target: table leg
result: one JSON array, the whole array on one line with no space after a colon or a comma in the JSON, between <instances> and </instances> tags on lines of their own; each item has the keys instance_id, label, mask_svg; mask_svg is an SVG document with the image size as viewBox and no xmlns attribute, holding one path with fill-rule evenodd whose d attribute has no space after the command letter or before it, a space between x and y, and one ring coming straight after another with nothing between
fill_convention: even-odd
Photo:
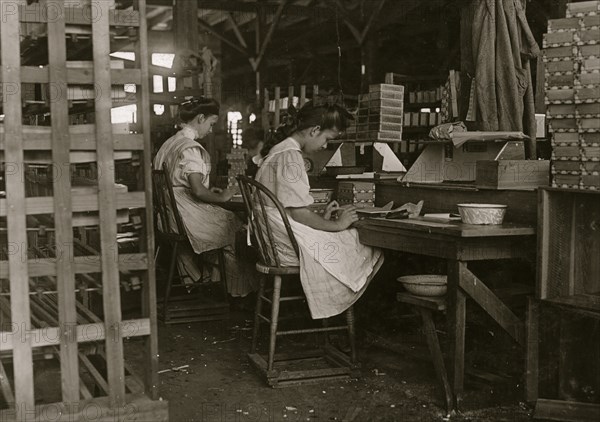
<instances>
[{"instance_id":1,"label":"table leg","mask_svg":"<svg viewBox=\"0 0 600 422\"><path fill-rule=\"evenodd\" d=\"M466 296L460 287L460 278L463 273L462 269L466 267L466 263L461 261L448 260L448 312L450 347L450 362L449 366L452 376L452 381L456 404L456 409L458 410L462 398L464 386L464 371L465 337L466 303Z\"/></svg>"}]
</instances>

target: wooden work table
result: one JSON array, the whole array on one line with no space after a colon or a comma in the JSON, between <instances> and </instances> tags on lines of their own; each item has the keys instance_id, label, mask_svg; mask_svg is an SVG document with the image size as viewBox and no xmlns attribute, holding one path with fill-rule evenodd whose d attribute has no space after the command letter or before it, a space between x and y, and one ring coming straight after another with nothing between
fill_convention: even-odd
<instances>
[{"instance_id":1,"label":"wooden work table","mask_svg":"<svg viewBox=\"0 0 600 422\"><path fill-rule=\"evenodd\" d=\"M448 285L448 308L450 343L450 371L453 376L453 388L458 406L463 392L464 372L466 300L470 297L480 306L520 345L526 346L525 325L468 267L469 262L485 260L513 259L524 258L535 254L536 240L534 225L518 223L508 223L496 226L484 226L470 225L448 220L426 219L421 217L416 219L388 220L379 218L360 221L357 226L361 243L375 247L440 258L447 260Z\"/></svg>"}]
</instances>

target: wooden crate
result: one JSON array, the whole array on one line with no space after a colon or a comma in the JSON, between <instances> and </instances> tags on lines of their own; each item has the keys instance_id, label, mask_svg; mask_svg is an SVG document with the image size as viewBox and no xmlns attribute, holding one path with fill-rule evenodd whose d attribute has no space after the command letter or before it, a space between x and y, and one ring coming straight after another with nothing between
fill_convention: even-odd
<instances>
[{"instance_id":1,"label":"wooden crate","mask_svg":"<svg viewBox=\"0 0 600 422\"><path fill-rule=\"evenodd\" d=\"M66 4L63 0L48 0L28 5L25 1L1 2L15 13L3 13L0 31L2 68L0 84L18 90L25 84L34 84L54 95L46 103L50 113L50 127L29 127L22 125L22 95L3 95L3 114L8 116L0 133L0 151L5 162L6 198L0 198L0 218L5 224L7 245L19 245L20 254L10 249L6 255L0 254L2 341L0 345L0 391L8 407L0 412L0 420L78 420L85 417L85 410L94 406L98 420L119 420L125 415L138 420L168 420L167 402L158 400L158 353L153 249L154 245L151 182L150 163L151 159L146 0L134 0L132 9L118 10L110 0ZM137 104L139 131L135 134L115 133L111 123L112 89L125 84L136 84L137 93L128 103ZM35 393L33 360L39 356L51 357L60 361L60 376L57 380L62 400L55 403L42 402ZM33 152L43 152L61 174L52 180L52 196L44 196L44 190L37 190L38 196L26 196L24 173ZM115 183L115 153L128 151L141 157L139 185L136 190L120 191ZM94 124L70 126L68 93L71 86L94 86L96 94L86 112L93 115ZM67 67L67 36L83 29L91 35L92 69ZM49 63L21 67L21 30L27 31L35 27L40 41L47 37ZM85 152L95 169L97 189L82 194L71 174L73 152ZM117 209L127 209L136 216L132 226L139 228L139 244L134 253L121 253L122 238L118 233ZM124 320L121 307L122 276L133 273L130 286L139 288L142 305L139 315ZM144 339L145 356L140 380L124 360L124 338L139 337ZM112 69L110 53L124 46L123 34L136 44L136 68ZM73 226L73 213L97 213L98 218L87 221L86 225L96 225L91 231ZM46 236L47 250L39 243L42 217L50 220L52 236ZM6 376L5 364L12 363L12 376Z\"/></svg>"},{"instance_id":2,"label":"wooden crate","mask_svg":"<svg viewBox=\"0 0 600 422\"><path fill-rule=\"evenodd\" d=\"M598 229L600 222L600 191L574 191L566 189L545 188L539 190L538 227L538 275L537 298L544 300L590 311L600 312L600 240Z\"/></svg>"},{"instance_id":3,"label":"wooden crate","mask_svg":"<svg viewBox=\"0 0 600 422\"><path fill-rule=\"evenodd\" d=\"M497 189L534 189L540 186L549 186L550 162L545 160L482 160L476 162L476 185L478 188Z\"/></svg>"}]
</instances>

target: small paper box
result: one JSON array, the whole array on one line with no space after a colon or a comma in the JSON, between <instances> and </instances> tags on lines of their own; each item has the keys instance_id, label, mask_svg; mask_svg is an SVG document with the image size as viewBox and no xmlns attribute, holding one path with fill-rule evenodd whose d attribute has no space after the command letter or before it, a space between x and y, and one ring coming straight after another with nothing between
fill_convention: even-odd
<instances>
[{"instance_id":1,"label":"small paper box","mask_svg":"<svg viewBox=\"0 0 600 422\"><path fill-rule=\"evenodd\" d=\"M403 114L403 107L389 107L382 106L378 107L371 107L369 110L369 115L385 115L400 116L400 118Z\"/></svg>"},{"instance_id":2,"label":"small paper box","mask_svg":"<svg viewBox=\"0 0 600 422\"><path fill-rule=\"evenodd\" d=\"M587 72L600 71L600 58L584 58L581 62L581 71L583 72Z\"/></svg>"},{"instance_id":3,"label":"small paper box","mask_svg":"<svg viewBox=\"0 0 600 422\"><path fill-rule=\"evenodd\" d=\"M558 133L554 132L552 136L551 142L552 146L578 146L580 143L580 137L578 133L574 132L568 132Z\"/></svg>"},{"instance_id":4,"label":"small paper box","mask_svg":"<svg viewBox=\"0 0 600 422\"><path fill-rule=\"evenodd\" d=\"M573 118L568 118L564 119L552 119L550 122L550 131L556 132L577 131L578 127L577 123L577 119Z\"/></svg>"},{"instance_id":5,"label":"small paper box","mask_svg":"<svg viewBox=\"0 0 600 422\"><path fill-rule=\"evenodd\" d=\"M578 188L581 180L581 175L557 175L559 174L553 176L553 186L557 187L572 188Z\"/></svg>"},{"instance_id":6,"label":"small paper box","mask_svg":"<svg viewBox=\"0 0 600 422\"><path fill-rule=\"evenodd\" d=\"M416 100L417 103L423 103L424 101L424 95L423 91L417 91Z\"/></svg>"},{"instance_id":7,"label":"small paper box","mask_svg":"<svg viewBox=\"0 0 600 422\"><path fill-rule=\"evenodd\" d=\"M390 123L385 123L375 122L373 123L369 123L368 128L369 131L382 131L386 132L388 131L395 132L393 131L402 132L403 125L402 124Z\"/></svg>"},{"instance_id":8,"label":"small paper box","mask_svg":"<svg viewBox=\"0 0 600 422\"><path fill-rule=\"evenodd\" d=\"M545 61L555 60L559 60L565 58L571 58L577 55L577 47L573 46L564 46L562 47L556 47L546 48L543 53L543 57Z\"/></svg>"},{"instance_id":9,"label":"small paper box","mask_svg":"<svg viewBox=\"0 0 600 422\"><path fill-rule=\"evenodd\" d=\"M591 88L587 87L577 88L575 91L575 103L591 103L600 102L600 87L595 87Z\"/></svg>"},{"instance_id":10,"label":"small paper box","mask_svg":"<svg viewBox=\"0 0 600 422\"><path fill-rule=\"evenodd\" d=\"M403 102L402 100L390 99L373 99L369 101L369 107L390 107L403 108Z\"/></svg>"},{"instance_id":11,"label":"small paper box","mask_svg":"<svg viewBox=\"0 0 600 422\"><path fill-rule=\"evenodd\" d=\"M576 62L572 60L565 60L561 61L546 62L545 66L545 75L551 75L557 73L573 73L576 69Z\"/></svg>"},{"instance_id":12,"label":"small paper box","mask_svg":"<svg viewBox=\"0 0 600 422\"><path fill-rule=\"evenodd\" d=\"M369 93L374 92L382 92L386 91L390 92L404 92L404 86L391 84L371 84L373 85L369 85Z\"/></svg>"},{"instance_id":13,"label":"small paper box","mask_svg":"<svg viewBox=\"0 0 600 422\"><path fill-rule=\"evenodd\" d=\"M579 134L579 138L581 146L600 146L600 133L581 133L583 134Z\"/></svg>"},{"instance_id":14,"label":"small paper box","mask_svg":"<svg viewBox=\"0 0 600 422\"><path fill-rule=\"evenodd\" d=\"M600 131L600 119L596 118L582 118L578 120L579 130L581 132L596 132Z\"/></svg>"},{"instance_id":15,"label":"small paper box","mask_svg":"<svg viewBox=\"0 0 600 422\"><path fill-rule=\"evenodd\" d=\"M555 74L546 76L545 80L545 84L546 88L574 88L576 78L574 73L566 73L564 74Z\"/></svg>"},{"instance_id":16,"label":"small paper box","mask_svg":"<svg viewBox=\"0 0 600 422\"><path fill-rule=\"evenodd\" d=\"M557 89L555 90L546 90L546 104L569 104L574 102L575 98L575 89Z\"/></svg>"},{"instance_id":17,"label":"small paper box","mask_svg":"<svg viewBox=\"0 0 600 422\"><path fill-rule=\"evenodd\" d=\"M581 167L583 174L600 174L600 161L587 161L581 163Z\"/></svg>"},{"instance_id":18,"label":"small paper box","mask_svg":"<svg viewBox=\"0 0 600 422\"><path fill-rule=\"evenodd\" d=\"M575 117L576 113L576 104L552 104L547 107L546 115L550 118L556 118Z\"/></svg>"},{"instance_id":19,"label":"small paper box","mask_svg":"<svg viewBox=\"0 0 600 422\"><path fill-rule=\"evenodd\" d=\"M395 115L383 115L373 114L375 115L370 115L368 118L368 122L371 123L391 123L402 124L403 122L403 114Z\"/></svg>"},{"instance_id":20,"label":"small paper box","mask_svg":"<svg viewBox=\"0 0 600 422\"><path fill-rule=\"evenodd\" d=\"M594 190L596 190L600 189L600 175L582 175L581 178L581 185L584 189L588 189L590 188Z\"/></svg>"},{"instance_id":21,"label":"small paper box","mask_svg":"<svg viewBox=\"0 0 600 422\"><path fill-rule=\"evenodd\" d=\"M580 20L577 18L563 18L559 19L552 19L548 21L548 32L550 33L560 31L574 31L580 28Z\"/></svg>"},{"instance_id":22,"label":"small paper box","mask_svg":"<svg viewBox=\"0 0 600 422\"><path fill-rule=\"evenodd\" d=\"M579 174L581 171L581 161L556 161L552 163L552 174Z\"/></svg>"},{"instance_id":23,"label":"small paper box","mask_svg":"<svg viewBox=\"0 0 600 422\"><path fill-rule=\"evenodd\" d=\"M560 160L574 160L572 159L578 160L581 156L581 152L579 146L554 146L553 149L553 159Z\"/></svg>"},{"instance_id":24,"label":"small paper box","mask_svg":"<svg viewBox=\"0 0 600 422\"><path fill-rule=\"evenodd\" d=\"M416 97L416 91L415 93L414 91L409 93L409 99L410 103L415 103L417 102Z\"/></svg>"},{"instance_id":25,"label":"small paper box","mask_svg":"<svg viewBox=\"0 0 600 422\"><path fill-rule=\"evenodd\" d=\"M584 45L588 44L593 45L600 43L600 29L583 29L577 31L573 33L573 38L577 45Z\"/></svg>"},{"instance_id":26,"label":"small paper box","mask_svg":"<svg viewBox=\"0 0 600 422\"><path fill-rule=\"evenodd\" d=\"M600 161L600 146L582 146L581 149L581 157L582 161Z\"/></svg>"},{"instance_id":27,"label":"small paper box","mask_svg":"<svg viewBox=\"0 0 600 422\"><path fill-rule=\"evenodd\" d=\"M408 113L404 113L404 117L403 115L404 121L404 126L412 126L411 119L411 114L409 111Z\"/></svg>"},{"instance_id":28,"label":"small paper box","mask_svg":"<svg viewBox=\"0 0 600 422\"><path fill-rule=\"evenodd\" d=\"M580 24L582 28L595 28L600 27L600 15L595 15L597 16L585 16L580 19Z\"/></svg>"},{"instance_id":29,"label":"small paper box","mask_svg":"<svg viewBox=\"0 0 600 422\"><path fill-rule=\"evenodd\" d=\"M420 126L426 127L429 126L429 113L420 113L420 118L419 116L420 122Z\"/></svg>"},{"instance_id":30,"label":"small paper box","mask_svg":"<svg viewBox=\"0 0 600 422\"><path fill-rule=\"evenodd\" d=\"M592 87L595 85L600 85L600 72L594 72L592 73L581 73L577 75L576 81L577 85L579 85L583 87Z\"/></svg>"},{"instance_id":31,"label":"small paper box","mask_svg":"<svg viewBox=\"0 0 600 422\"><path fill-rule=\"evenodd\" d=\"M578 47L578 55L584 59L591 58L600 58L600 47L596 45L583 45Z\"/></svg>"},{"instance_id":32,"label":"small paper box","mask_svg":"<svg viewBox=\"0 0 600 422\"><path fill-rule=\"evenodd\" d=\"M436 126L437 122L437 114L435 113L429 113L429 126Z\"/></svg>"},{"instance_id":33,"label":"small paper box","mask_svg":"<svg viewBox=\"0 0 600 422\"><path fill-rule=\"evenodd\" d=\"M573 45L575 41L575 31L563 31L561 32L554 32L543 34L543 48L548 48L553 47Z\"/></svg>"},{"instance_id":34,"label":"small paper box","mask_svg":"<svg viewBox=\"0 0 600 422\"><path fill-rule=\"evenodd\" d=\"M599 14L600 10L600 1L583 1L585 2L567 3L567 7L566 14L567 18Z\"/></svg>"}]
</instances>

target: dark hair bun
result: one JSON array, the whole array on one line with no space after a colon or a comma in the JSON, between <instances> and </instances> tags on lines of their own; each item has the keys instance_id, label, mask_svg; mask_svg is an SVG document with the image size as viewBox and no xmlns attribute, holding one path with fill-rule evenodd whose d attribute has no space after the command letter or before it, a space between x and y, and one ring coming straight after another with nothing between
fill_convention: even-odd
<instances>
[{"instance_id":1,"label":"dark hair bun","mask_svg":"<svg viewBox=\"0 0 600 422\"><path fill-rule=\"evenodd\" d=\"M196 97L182 102L179 106L179 120L184 123L188 123L196 117L201 114L205 116L215 115L219 116L220 104L215 100L210 98Z\"/></svg>"}]
</instances>

